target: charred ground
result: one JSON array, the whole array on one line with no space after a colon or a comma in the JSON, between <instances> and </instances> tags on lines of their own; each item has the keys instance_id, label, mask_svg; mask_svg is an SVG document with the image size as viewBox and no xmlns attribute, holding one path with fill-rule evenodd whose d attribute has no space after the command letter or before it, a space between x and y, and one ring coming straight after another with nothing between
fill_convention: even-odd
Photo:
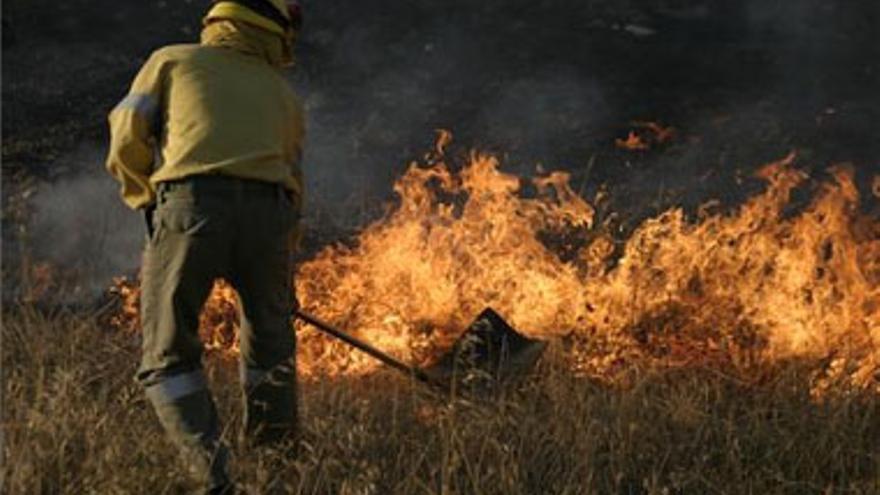
<instances>
[{"instance_id":1,"label":"charred ground","mask_svg":"<svg viewBox=\"0 0 880 495\"><path fill-rule=\"evenodd\" d=\"M797 149L800 165L821 178L829 164L852 162L867 210L879 211L870 181L880 159L880 105L880 41L875 27L880 20L880 8L872 2L759 2L641 1L517 1L337 2L306 5L307 26L298 49L299 65L290 75L307 103L309 132L305 165L309 189L307 220L307 247L315 248L349 234L380 214L394 180L409 163L431 148L435 129L449 129L457 137L450 153L463 157L471 149L499 153L506 169L529 174L540 164L546 169L567 169L582 195L592 199L599 190L611 190L610 200L599 216L613 213L624 230L674 204L692 208L713 198L730 207L762 186L749 175L761 165ZM3 106L4 249L8 267L32 251L56 265L94 256L87 242L74 241L62 257L40 249L84 234L69 228L91 212L118 209L111 184L103 178L102 162L107 140L106 114L125 93L134 74L151 51L165 44L195 41L207 1L142 2L11 0L4 3ZM615 139L627 136L633 121L654 121L677 128L676 138L668 144L637 153L616 148ZM140 236L133 216L128 227L108 227L126 233L108 242L136 252ZM66 194L78 218L57 218L53 200L32 199L40 190L48 198ZM100 271L100 278L136 267L135 254ZM14 226L29 225L26 237Z\"/></svg>"},{"instance_id":2,"label":"charred ground","mask_svg":"<svg viewBox=\"0 0 880 495\"><path fill-rule=\"evenodd\" d=\"M530 169L537 163L585 174L589 157L595 156L589 182L626 185L647 197L657 198L658 177L667 188L702 189L700 196L724 196L731 183L720 179L693 183L695 177L749 170L792 149L800 149L805 163L819 169L832 162L849 161L861 168L875 167L880 156L880 103L876 95L880 74L879 8L871 2L727 2L706 11L699 1L556 1L335 2L307 5L307 26L299 49L300 67L292 74L310 109L311 146L306 166L315 182L350 194L353 183L367 183L370 194L383 195L404 164L428 149L434 128L452 129L462 150L480 148L507 154L511 165ZM23 172L51 180L80 170L56 160L86 142L100 148L106 141L105 117L151 50L170 43L195 40L206 1L137 2L10 0L4 3L3 90L3 166L6 179ZM679 128L683 138L673 147L641 155L614 150L613 139L625 135L631 120L655 120Z\"/></svg>"}]
</instances>

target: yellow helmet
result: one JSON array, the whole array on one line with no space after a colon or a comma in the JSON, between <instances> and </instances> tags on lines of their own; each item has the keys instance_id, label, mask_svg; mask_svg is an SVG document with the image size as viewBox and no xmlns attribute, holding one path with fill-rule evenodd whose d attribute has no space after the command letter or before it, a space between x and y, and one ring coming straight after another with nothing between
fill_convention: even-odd
<instances>
[{"instance_id":1,"label":"yellow helmet","mask_svg":"<svg viewBox=\"0 0 880 495\"><path fill-rule=\"evenodd\" d=\"M203 22L207 24L218 19L232 19L247 23L286 37L290 35L292 31L298 31L301 23L301 10L298 2L294 0L231 0L216 2L205 17Z\"/></svg>"}]
</instances>

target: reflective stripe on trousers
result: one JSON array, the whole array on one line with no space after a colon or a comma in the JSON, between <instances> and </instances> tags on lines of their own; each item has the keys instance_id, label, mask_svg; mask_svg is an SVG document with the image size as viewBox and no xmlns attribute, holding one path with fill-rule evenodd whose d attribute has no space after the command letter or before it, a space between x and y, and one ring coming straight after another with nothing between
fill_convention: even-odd
<instances>
[{"instance_id":1,"label":"reflective stripe on trousers","mask_svg":"<svg viewBox=\"0 0 880 495\"><path fill-rule=\"evenodd\" d=\"M289 360L285 360L269 370L245 366L240 369L240 377L242 385L246 390L251 389L264 383L269 383L277 386L286 385L288 382L280 383L273 383L279 378L290 379L295 372L294 366ZM275 379L270 375L276 375Z\"/></svg>"},{"instance_id":2,"label":"reflective stripe on trousers","mask_svg":"<svg viewBox=\"0 0 880 495\"><path fill-rule=\"evenodd\" d=\"M146 394L151 401L156 404L171 403L194 393L207 389L207 382L202 370L197 370L161 378L158 382L148 386L145 389Z\"/></svg>"}]
</instances>

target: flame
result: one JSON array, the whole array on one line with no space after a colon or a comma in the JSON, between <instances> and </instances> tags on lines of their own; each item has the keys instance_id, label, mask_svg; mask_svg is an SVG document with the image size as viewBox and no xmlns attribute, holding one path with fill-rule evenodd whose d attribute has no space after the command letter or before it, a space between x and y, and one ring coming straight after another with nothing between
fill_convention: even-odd
<instances>
[{"instance_id":1,"label":"flame","mask_svg":"<svg viewBox=\"0 0 880 495\"><path fill-rule=\"evenodd\" d=\"M658 145L663 145L671 143L676 137L678 132L676 128L664 126L658 123L649 121L635 121L630 124L637 129L629 132L627 138L623 139L619 138L615 140L615 145L619 148L632 151L644 151Z\"/></svg>"},{"instance_id":2,"label":"flame","mask_svg":"<svg viewBox=\"0 0 880 495\"><path fill-rule=\"evenodd\" d=\"M615 144L618 148L637 151L641 151L649 149L650 147L648 143L644 141L638 133L634 131L630 131L626 139L619 138L615 140Z\"/></svg>"},{"instance_id":3,"label":"flame","mask_svg":"<svg viewBox=\"0 0 880 495\"><path fill-rule=\"evenodd\" d=\"M425 167L413 163L393 187L400 201L385 217L367 226L353 241L329 246L301 265L293 278L302 308L407 361L425 364L444 351L484 307L492 307L526 335L564 341L568 363L573 371L612 381L622 370L651 363L667 366L707 366L748 370L755 365L800 358L825 360L814 389L840 379L880 392L880 219L858 213L859 196L849 167L831 168L831 182L821 183L809 204L792 210L791 193L810 179L793 165L794 155L763 167L757 175L767 183L766 189L731 212L714 212L710 203L691 221L680 207L643 221L626 240L616 240L606 228L594 225L594 208L571 189L567 173L554 172L527 180L502 172L495 156L473 153L465 167L456 172L441 160ZM299 327L298 357L302 374L365 374L378 368L377 362L309 328ZM201 320L203 336L213 348L235 353L234 291L221 281L211 295ZM137 291L129 282L119 283L126 305L117 322L122 326L134 326ZM442 134L438 155L450 137Z\"/></svg>"},{"instance_id":4,"label":"flame","mask_svg":"<svg viewBox=\"0 0 880 495\"><path fill-rule=\"evenodd\" d=\"M450 131L443 129L436 130L437 136L435 144L435 148L434 152L438 158L445 155L445 151L448 146L452 141L452 134Z\"/></svg>"},{"instance_id":5,"label":"flame","mask_svg":"<svg viewBox=\"0 0 880 495\"><path fill-rule=\"evenodd\" d=\"M637 128L643 129L649 132L654 142L658 144L665 144L673 141L677 135L677 128L669 126L664 126L656 122L646 121L636 121L631 124Z\"/></svg>"}]
</instances>

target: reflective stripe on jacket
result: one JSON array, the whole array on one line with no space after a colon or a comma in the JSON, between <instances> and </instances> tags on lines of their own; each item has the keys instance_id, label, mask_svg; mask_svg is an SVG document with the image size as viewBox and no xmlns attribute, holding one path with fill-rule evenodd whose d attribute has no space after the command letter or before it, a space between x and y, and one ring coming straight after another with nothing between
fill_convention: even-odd
<instances>
[{"instance_id":1,"label":"reflective stripe on jacket","mask_svg":"<svg viewBox=\"0 0 880 495\"><path fill-rule=\"evenodd\" d=\"M300 164L304 134L303 110L295 94L278 69L285 61L284 38L252 26L227 20L209 23L202 32L202 45L178 45L162 48L153 53L137 75L127 96L114 108L109 117L111 140L106 166L120 183L123 200L132 208L139 208L154 202L156 183L194 175L221 174L282 184L300 200L302 193L302 178Z\"/></svg>"}]
</instances>

